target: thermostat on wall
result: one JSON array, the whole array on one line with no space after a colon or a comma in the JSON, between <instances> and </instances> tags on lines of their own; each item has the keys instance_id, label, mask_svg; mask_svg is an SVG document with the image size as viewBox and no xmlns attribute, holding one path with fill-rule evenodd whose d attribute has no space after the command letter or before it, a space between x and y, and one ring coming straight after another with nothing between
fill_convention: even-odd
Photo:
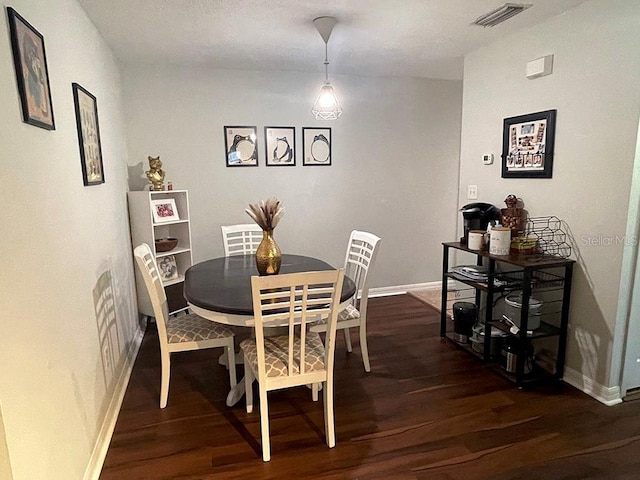
<instances>
[{"instance_id":1,"label":"thermostat on wall","mask_svg":"<svg viewBox=\"0 0 640 480\"><path fill-rule=\"evenodd\" d=\"M482 158L483 164L487 165L491 165L493 162L493 154L484 154Z\"/></svg>"}]
</instances>

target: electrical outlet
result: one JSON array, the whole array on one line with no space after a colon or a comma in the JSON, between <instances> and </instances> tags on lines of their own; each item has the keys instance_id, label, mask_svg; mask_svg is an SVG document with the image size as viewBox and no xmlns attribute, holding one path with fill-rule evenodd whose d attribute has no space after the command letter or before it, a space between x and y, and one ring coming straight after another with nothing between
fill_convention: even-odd
<instances>
[{"instance_id":1,"label":"electrical outlet","mask_svg":"<svg viewBox=\"0 0 640 480\"><path fill-rule=\"evenodd\" d=\"M468 199L478 199L478 186L476 185L468 185L468 189L467 196Z\"/></svg>"}]
</instances>

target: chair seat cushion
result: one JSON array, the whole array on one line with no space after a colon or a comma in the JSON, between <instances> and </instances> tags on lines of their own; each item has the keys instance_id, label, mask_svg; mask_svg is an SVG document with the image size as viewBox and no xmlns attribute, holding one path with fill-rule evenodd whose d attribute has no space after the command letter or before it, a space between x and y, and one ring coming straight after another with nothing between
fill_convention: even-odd
<instances>
[{"instance_id":1,"label":"chair seat cushion","mask_svg":"<svg viewBox=\"0 0 640 480\"><path fill-rule=\"evenodd\" d=\"M224 338L233 336L234 334L229 328L203 318L195 314L188 314L184 315L179 315L175 317L170 317L166 325L168 341L168 343L178 343L192 341L198 341Z\"/></svg>"},{"instance_id":2,"label":"chair seat cushion","mask_svg":"<svg viewBox=\"0 0 640 480\"><path fill-rule=\"evenodd\" d=\"M265 364L267 377L288 376L288 344L289 338L286 334L282 336L272 336L264 338L265 346ZM319 334L309 331L306 335L305 360L305 372L317 371L325 369L324 361L325 349ZM240 346L244 353L246 361L252 365L254 371L257 371L257 349L255 337L241 341ZM297 362L300 357L300 337L296 335L294 341L294 359L296 362L292 367L294 373L300 373L300 366Z\"/></svg>"},{"instance_id":3,"label":"chair seat cushion","mask_svg":"<svg viewBox=\"0 0 640 480\"><path fill-rule=\"evenodd\" d=\"M338 329L339 327L339 323L349 320L356 319L360 318L360 313L358 309L351 304L349 304L339 312L337 321L338 323ZM326 326L327 319L323 318L314 323L313 325L320 325L325 324Z\"/></svg>"}]
</instances>

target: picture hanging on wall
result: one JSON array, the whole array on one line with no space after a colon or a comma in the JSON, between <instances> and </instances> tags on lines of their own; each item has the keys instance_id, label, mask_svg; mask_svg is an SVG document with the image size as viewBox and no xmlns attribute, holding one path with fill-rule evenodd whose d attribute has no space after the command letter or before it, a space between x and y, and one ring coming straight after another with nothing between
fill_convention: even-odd
<instances>
[{"instance_id":1,"label":"picture hanging on wall","mask_svg":"<svg viewBox=\"0 0 640 480\"><path fill-rule=\"evenodd\" d=\"M73 90L78 138L81 162L84 185L88 186L100 184L105 182L104 176L100 137L96 97L89 92L77 83L72 83Z\"/></svg>"},{"instance_id":2,"label":"picture hanging on wall","mask_svg":"<svg viewBox=\"0 0 640 480\"><path fill-rule=\"evenodd\" d=\"M233 166L258 166L257 133L257 128L254 126L224 126L225 144L225 150L226 164L228 167Z\"/></svg>"},{"instance_id":3,"label":"picture hanging on wall","mask_svg":"<svg viewBox=\"0 0 640 480\"><path fill-rule=\"evenodd\" d=\"M55 126L52 102L43 36L11 7L7 7L14 63L24 122L48 130L55 130Z\"/></svg>"},{"instance_id":4,"label":"picture hanging on wall","mask_svg":"<svg viewBox=\"0 0 640 480\"><path fill-rule=\"evenodd\" d=\"M552 172L555 134L556 110L549 110L536 113L508 118L504 119L502 161L502 178L552 178Z\"/></svg>"},{"instance_id":5,"label":"picture hanging on wall","mask_svg":"<svg viewBox=\"0 0 640 480\"><path fill-rule=\"evenodd\" d=\"M320 165L331 165L332 161L332 149L331 128L327 127L323 128L309 127L302 127L303 137L303 166Z\"/></svg>"},{"instance_id":6,"label":"picture hanging on wall","mask_svg":"<svg viewBox=\"0 0 640 480\"><path fill-rule=\"evenodd\" d=\"M264 127L265 137L266 166L295 166L296 162L295 153L295 127Z\"/></svg>"}]
</instances>

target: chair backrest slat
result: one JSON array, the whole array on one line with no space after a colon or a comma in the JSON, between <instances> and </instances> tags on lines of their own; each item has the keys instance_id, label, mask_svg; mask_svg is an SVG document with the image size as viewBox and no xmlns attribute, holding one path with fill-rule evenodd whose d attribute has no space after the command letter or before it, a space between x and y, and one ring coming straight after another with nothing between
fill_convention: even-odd
<instances>
[{"instance_id":1,"label":"chair backrest slat","mask_svg":"<svg viewBox=\"0 0 640 480\"><path fill-rule=\"evenodd\" d=\"M345 260L345 267L346 275L350 277L356 284L356 294L353 299L354 306L359 298L366 303L369 289L368 273L370 266L374 263L377 256L379 245L381 241L380 237L367 232L355 230L351 232Z\"/></svg>"},{"instance_id":2,"label":"chair backrest slat","mask_svg":"<svg viewBox=\"0 0 640 480\"><path fill-rule=\"evenodd\" d=\"M305 366L307 325L322 317L328 318L325 346L325 367L333 367L333 353L335 346L335 334L338 310L344 275L344 269L324 271L295 273L269 276L255 276L251 278L256 335L256 344L258 351L258 368L263 376L265 371L264 356L265 344L268 340L268 335L265 340L265 329L277 326L285 327L288 335L288 376L302 375L307 371ZM297 335L300 339L300 350L295 352L294 345ZM297 372L294 366L298 367Z\"/></svg>"},{"instance_id":3,"label":"chair backrest slat","mask_svg":"<svg viewBox=\"0 0 640 480\"><path fill-rule=\"evenodd\" d=\"M159 335L163 338L166 338L166 324L168 317L168 305L164 287L158 272L158 268L154 257L149 245L144 243L134 248L134 256L148 292L152 305ZM164 342L160 342L162 347Z\"/></svg>"},{"instance_id":4,"label":"chair backrest slat","mask_svg":"<svg viewBox=\"0 0 640 480\"><path fill-rule=\"evenodd\" d=\"M236 225L221 226L225 256L242 255L255 253L263 237L263 230L256 224L240 224Z\"/></svg>"}]
</instances>

